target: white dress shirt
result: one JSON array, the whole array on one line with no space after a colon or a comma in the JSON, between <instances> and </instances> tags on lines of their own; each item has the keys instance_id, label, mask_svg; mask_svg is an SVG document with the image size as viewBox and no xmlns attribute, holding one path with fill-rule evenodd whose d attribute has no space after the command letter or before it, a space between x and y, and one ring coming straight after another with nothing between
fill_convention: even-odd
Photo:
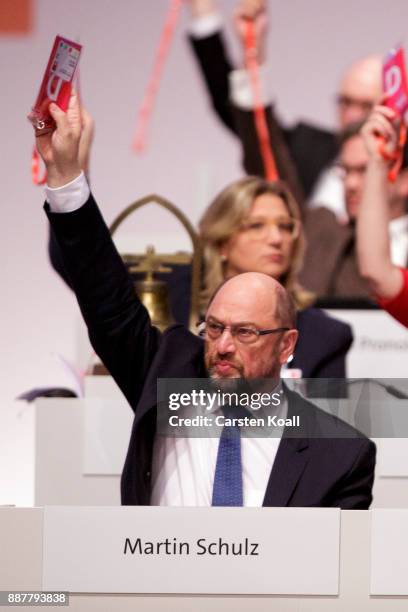
<instances>
[{"instance_id":1,"label":"white dress shirt","mask_svg":"<svg viewBox=\"0 0 408 612\"><path fill-rule=\"evenodd\" d=\"M219 441L218 437L197 438L193 437L173 437L157 436L154 444L152 474L152 505L201 506L211 506L213 488ZM277 437L251 437L241 436L241 455L243 490L243 505L259 507L262 505L271 471L281 439L282 431L277 431ZM283 401L272 412L279 418L287 418L287 402L282 394ZM250 416L267 419L267 413L262 409L251 412Z\"/></svg>"},{"instance_id":2,"label":"white dress shirt","mask_svg":"<svg viewBox=\"0 0 408 612\"><path fill-rule=\"evenodd\" d=\"M179 506L211 506L212 494L219 438L182 438L157 436L154 443L152 473L152 505ZM241 456L243 475L243 492L244 506L262 506L267 485L280 441L280 437L271 437L257 438L241 437ZM58 213L68 213L79 209L88 199L90 192L85 176L82 172L78 177L65 186L58 188L45 187L46 199L52 211ZM284 399L277 408L276 415L280 418L285 418L287 413L287 403ZM261 417L261 409L253 415Z\"/></svg>"},{"instance_id":3,"label":"white dress shirt","mask_svg":"<svg viewBox=\"0 0 408 612\"><path fill-rule=\"evenodd\" d=\"M308 203L310 208L325 207L332 211L341 222L347 222L348 216L346 210L344 189L344 185L343 181L333 164L322 170L310 196Z\"/></svg>"},{"instance_id":4,"label":"white dress shirt","mask_svg":"<svg viewBox=\"0 0 408 612\"><path fill-rule=\"evenodd\" d=\"M218 32L222 29L223 24L223 20L221 14L215 11L215 12L205 15L198 17L193 17L190 21L188 28L190 35L194 38L199 39L206 38Z\"/></svg>"},{"instance_id":5,"label":"white dress shirt","mask_svg":"<svg viewBox=\"0 0 408 612\"><path fill-rule=\"evenodd\" d=\"M389 226L390 245L391 253L391 259L393 264L402 267L407 267L408 257L408 214L407 214L390 221Z\"/></svg>"}]
</instances>

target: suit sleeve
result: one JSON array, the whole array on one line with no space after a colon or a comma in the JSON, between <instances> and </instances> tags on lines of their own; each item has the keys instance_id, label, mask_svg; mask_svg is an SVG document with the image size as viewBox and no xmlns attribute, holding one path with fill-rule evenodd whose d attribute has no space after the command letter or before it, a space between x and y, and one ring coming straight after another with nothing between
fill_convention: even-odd
<instances>
[{"instance_id":1,"label":"suit sleeve","mask_svg":"<svg viewBox=\"0 0 408 612\"><path fill-rule=\"evenodd\" d=\"M233 68L228 56L221 31L214 34L205 38L198 39L191 37L189 39L204 82L213 107L218 117L225 127L236 134L236 129L229 97L229 74Z\"/></svg>"},{"instance_id":2,"label":"suit sleeve","mask_svg":"<svg viewBox=\"0 0 408 612\"><path fill-rule=\"evenodd\" d=\"M67 274L66 270L64 266L63 259L60 248L57 241L51 226L50 225L48 248L48 252L51 264L53 268L65 283L72 289L72 284Z\"/></svg>"},{"instance_id":3,"label":"suit sleeve","mask_svg":"<svg viewBox=\"0 0 408 612\"><path fill-rule=\"evenodd\" d=\"M325 297L332 296L334 291L334 282L336 278L339 264L342 260L343 254L349 247L350 242L353 238L352 228L339 224L333 212L323 207L319 207L312 210L308 210L304 219L304 229L307 245L302 268L299 275L299 281L308 290L316 293L318 297Z\"/></svg>"},{"instance_id":4,"label":"suit sleeve","mask_svg":"<svg viewBox=\"0 0 408 612\"><path fill-rule=\"evenodd\" d=\"M52 234L61 255L61 263L75 293L83 316L87 325L90 339L93 347L114 378L132 407L135 408L143 387L144 380L159 345L160 333L151 324L147 311L135 294L131 279L112 241L109 231L91 194L86 204L76 211L68 213L52 213L46 203L45 209L51 225Z\"/></svg>"},{"instance_id":5,"label":"suit sleeve","mask_svg":"<svg viewBox=\"0 0 408 612\"><path fill-rule=\"evenodd\" d=\"M346 360L347 354L353 342L353 335L351 327L347 324L336 320L332 324L331 329L333 340L330 346L331 350L325 356L324 360L317 364L315 371L313 372L313 376L317 378L328 379L333 378L342 379L346 379Z\"/></svg>"},{"instance_id":6,"label":"suit sleeve","mask_svg":"<svg viewBox=\"0 0 408 612\"><path fill-rule=\"evenodd\" d=\"M336 494L332 504L329 504L333 507L340 507L345 510L359 509L364 510L368 509L372 502L372 489L374 481L374 477L376 458L376 446L372 441L364 439L361 447L354 462L352 467L342 481L336 485Z\"/></svg>"}]
</instances>

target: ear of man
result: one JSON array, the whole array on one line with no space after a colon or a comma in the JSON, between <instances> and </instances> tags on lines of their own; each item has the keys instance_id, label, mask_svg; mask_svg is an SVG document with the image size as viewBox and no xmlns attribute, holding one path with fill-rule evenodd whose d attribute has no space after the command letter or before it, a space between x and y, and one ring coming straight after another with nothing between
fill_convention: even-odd
<instances>
[{"instance_id":1,"label":"ear of man","mask_svg":"<svg viewBox=\"0 0 408 612\"><path fill-rule=\"evenodd\" d=\"M296 344L298 337L298 331L295 329L291 329L291 330L284 332L281 339L280 344L280 362L283 366L288 360L290 356L294 353Z\"/></svg>"}]
</instances>

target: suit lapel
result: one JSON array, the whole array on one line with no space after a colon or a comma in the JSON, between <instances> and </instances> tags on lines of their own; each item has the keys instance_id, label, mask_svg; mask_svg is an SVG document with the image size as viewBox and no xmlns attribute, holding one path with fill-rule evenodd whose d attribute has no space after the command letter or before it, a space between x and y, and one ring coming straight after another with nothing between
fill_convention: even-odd
<instances>
[{"instance_id":1,"label":"suit lapel","mask_svg":"<svg viewBox=\"0 0 408 612\"><path fill-rule=\"evenodd\" d=\"M302 405L303 401L298 395L288 390L284 384L285 391L288 401L288 418L299 415L301 424L304 431L304 437L289 437L290 433L286 427L276 455L266 490L263 506L287 506L293 492L306 466L309 459L309 447L307 419L307 414Z\"/></svg>"},{"instance_id":2,"label":"suit lapel","mask_svg":"<svg viewBox=\"0 0 408 612\"><path fill-rule=\"evenodd\" d=\"M176 324L164 332L161 344L158 352L151 366L145 383L144 388L135 413L135 425L151 410L157 408L157 383L158 379L183 378L203 378L207 376L204 366L203 347L203 341L195 336L185 328L180 325ZM168 413L168 406L163 406L163 414ZM173 327L177 329L177 337L172 331ZM183 350L181 352L179 346L183 346ZM185 344L182 343L185 338Z\"/></svg>"},{"instance_id":3,"label":"suit lapel","mask_svg":"<svg viewBox=\"0 0 408 612\"><path fill-rule=\"evenodd\" d=\"M306 466L309 457L307 440L283 437L279 446L268 483L263 504L263 506L287 506L290 498Z\"/></svg>"}]
</instances>

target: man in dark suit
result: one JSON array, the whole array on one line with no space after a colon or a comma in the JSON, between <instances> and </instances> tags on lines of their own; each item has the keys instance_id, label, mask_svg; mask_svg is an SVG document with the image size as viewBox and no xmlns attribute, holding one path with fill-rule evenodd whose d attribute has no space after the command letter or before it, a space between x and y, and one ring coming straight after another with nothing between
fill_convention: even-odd
<instances>
[{"instance_id":1,"label":"man in dark suit","mask_svg":"<svg viewBox=\"0 0 408 612\"><path fill-rule=\"evenodd\" d=\"M205 342L178 324L161 333L151 325L147 312L135 295L131 280L113 244L109 232L91 195L78 161L78 147L81 131L80 111L77 96L72 94L67 114L51 103L50 110L57 127L53 134L37 135L37 147L46 165L48 180L46 209L94 347L128 400L135 414L126 462L122 476L122 500L123 504L198 505L222 505L225 491L220 487L222 470L224 487L235 489L225 499L236 499L237 478L241 480L241 501L225 505L328 506L347 508L367 508L371 504L375 461L375 445L351 427L319 410L296 394L286 390L281 407L283 417L300 416L300 437L291 437L285 428L281 439L252 440L256 445L246 446L240 458L240 471L237 477L237 457L218 468L226 457L221 453L222 435L218 447L204 448L193 443L191 438L163 438L156 435L157 399L157 379L164 378L256 379L263 378L278 379L281 366L293 351L298 334L294 326L294 306L284 288L269 276L257 273L239 275L227 281L216 293L207 311ZM234 480L225 480L226 472L234 467Z\"/></svg>"},{"instance_id":2,"label":"man in dark suit","mask_svg":"<svg viewBox=\"0 0 408 612\"><path fill-rule=\"evenodd\" d=\"M214 109L223 124L239 137L242 147L244 168L248 174L264 176L264 169L254 122L253 105L250 82L244 70L234 71L225 46L221 20L218 15L215 0L190 0L193 18L191 29L190 41ZM344 213L341 185L336 176L329 171L339 152L337 133L302 121L291 127L284 126L278 119L272 105L266 102L266 112L271 141L280 177L287 182L298 201L312 200L318 205L326 205L338 215ZM381 95L381 60L376 57L368 57L352 65L341 80L337 97L338 121L339 131L349 124L363 119ZM265 60L267 25L267 4L265 0L239 0L235 16L235 25L240 41L244 47L245 23L248 19L253 20L258 40L256 51L259 64L264 64Z\"/></svg>"}]
</instances>

